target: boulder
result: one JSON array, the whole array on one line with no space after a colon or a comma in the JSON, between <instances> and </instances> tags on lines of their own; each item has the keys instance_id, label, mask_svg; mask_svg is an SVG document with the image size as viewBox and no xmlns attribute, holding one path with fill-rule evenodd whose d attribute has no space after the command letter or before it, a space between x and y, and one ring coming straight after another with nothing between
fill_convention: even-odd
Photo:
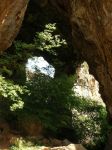
<instances>
[{"instance_id":1,"label":"boulder","mask_svg":"<svg viewBox=\"0 0 112 150\"><path fill-rule=\"evenodd\" d=\"M80 144L70 144L67 146L54 147L52 148L43 146L38 149L41 150L87 150Z\"/></svg>"},{"instance_id":2,"label":"boulder","mask_svg":"<svg viewBox=\"0 0 112 150\"><path fill-rule=\"evenodd\" d=\"M87 150L80 144L70 144L67 146L58 147L50 148L50 150Z\"/></svg>"}]
</instances>

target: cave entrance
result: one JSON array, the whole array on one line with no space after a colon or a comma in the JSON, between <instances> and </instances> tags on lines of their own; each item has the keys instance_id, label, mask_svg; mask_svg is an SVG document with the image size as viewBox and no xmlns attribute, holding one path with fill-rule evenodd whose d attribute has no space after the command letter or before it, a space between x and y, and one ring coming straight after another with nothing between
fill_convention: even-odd
<instances>
[{"instance_id":1,"label":"cave entrance","mask_svg":"<svg viewBox=\"0 0 112 150\"><path fill-rule=\"evenodd\" d=\"M97 144L97 150L101 149L104 145L105 138L105 134L107 130L106 124L107 126L106 116L107 114L105 106L100 96L99 91L99 87L98 83L94 78L94 77L89 74L88 68L86 63L84 63L77 70L77 74L78 78L76 83L74 83L74 90L78 97L76 103L76 107L72 110L73 116L73 123L74 131L76 132L77 138L80 140L78 141L84 143L95 146L95 142L100 144ZM70 22L57 12L58 11L54 8L50 10L50 12L48 7L42 8L37 5L36 6L35 0L31 0L30 3L27 13L25 18L27 18L24 22L23 28L21 28L21 31L18 37L24 41L28 42L32 41L33 38L35 34L35 32L40 32L43 30L43 26L47 23L52 22L56 22L57 23L62 35L66 38L69 44L69 52L68 49L63 51L59 56L61 60L65 63L61 68L64 68L64 72L70 72L69 74L70 74L72 69L68 67L74 65L76 54L75 56L74 52L72 48L70 53L70 48L72 47L71 26L67 23ZM47 75L54 76L54 70L52 66L51 66L47 68L52 68L51 70L45 68L47 67L45 66L40 67L43 63L43 58L41 57L32 57L34 58L29 58L26 66L27 70L26 73L31 75L32 77L32 72L36 71L35 70L35 66L32 66L38 64L37 69L41 71ZM66 135L66 138L71 135L71 131L69 130L69 133L67 133L68 130L64 130L63 132L64 138ZM38 63L40 59L41 61L42 62ZM98 100L95 100L97 96ZM65 135L64 135L66 132L67 134ZM86 66L86 69L82 69L85 68ZM90 100L93 99L94 101ZM100 103L96 103L99 102L100 100ZM69 64L71 65L67 66Z\"/></svg>"}]
</instances>

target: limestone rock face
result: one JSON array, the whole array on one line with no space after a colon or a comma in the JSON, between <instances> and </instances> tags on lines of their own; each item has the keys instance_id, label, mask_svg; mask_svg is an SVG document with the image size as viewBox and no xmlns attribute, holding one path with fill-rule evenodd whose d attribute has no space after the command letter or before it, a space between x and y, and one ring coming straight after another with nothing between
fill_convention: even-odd
<instances>
[{"instance_id":1,"label":"limestone rock face","mask_svg":"<svg viewBox=\"0 0 112 150\"><path fill-rule=\"evenodd\" d=\"M74 89L75 93L79 96L89 99L94 100L102 104L103 105L105 104L102 101L101 96L99 92L99 85L97 81L95 80L94 76L92 76L89 72L88 64L85 62L83 63L78 67L76 71L77 77L77 82L75 82Z\"/></svg>"},{"instance_id":2,"label":"limestone rock face","mask_svg":"<svg viewBox=\"0 0 112 150\"><path fill-rule=\"evenodd\" d=\"M109 119L112 124L112 1L110 0L102 0L98 1L94 0L77 0L79 1L73 0L71 4L72 11L70 16L72 28L72 32L74 48L77 49L78 55L83 60L87 61L89 65L90 71L95 77L99 82L101 95L107 107L107 108L109 115ZM108 139L107 145L105 149L106 150L110 150L112 145L111 143L112 139L112 132L111 132Z\"/></svg>"},{"instance_id":3,"label":"limestone rock face","mask_svg":"<svg viewBox=\"0 0 112 150\"><path fill-rule=\"evenodd\" d=\"M79 1L73 0L71 4L72 11L70 16L72 27L72 31L74 48L77 49L81 59L86 60L88 63L90 68L90 72L94 75L99 82L100 84L100 89L102 96L102 97L106 104L111 117L112 117L112 1L110 0L102 0L98 1L90 0L77 0Z\"/></svg>"},{"instance_id":4,"label":"limestone rock face","mask_svg":"<svg viewBox=\"0 0 112 150\"><path fill-rule=\"evenodd\" d=\"M0 1L0 53L3 53L1 52L9 47L16 36L18 32L24 17L24 15L28 2L28 0L2 0L4 1Z\"/></svg>"}]
</instances>

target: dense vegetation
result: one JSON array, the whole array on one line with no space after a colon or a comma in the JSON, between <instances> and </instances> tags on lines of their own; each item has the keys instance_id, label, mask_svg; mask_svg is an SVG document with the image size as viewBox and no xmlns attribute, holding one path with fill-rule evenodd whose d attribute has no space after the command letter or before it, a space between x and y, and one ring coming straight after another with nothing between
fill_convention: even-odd
<instances>
[{"instance_id":1,"label":"dense vegetation","mask_svg":"<svg viewBox=\"0 0 112 150\"><path fill-rule=\"evenodd\" d=\"M65 28L60 28L61 21L55 18L55 24L53 19L49 19L50 12L46 17L45 12L41 12L46 19L42 19L39 12L36 12L36 15L33 16L33 10L34 5L30 5L32 6L27 13L26 19L20 33L18 37L11 48L3 54L0 58L0 99L0 116L7 120L9 124L14 124L11 127L22 132L23 136L28 134L24 128L22 124L26 119L26 127L28 122L33 123L37 121L41 123L43 130L44 136L51 137L55 137L61 139L68 138L72 142L85 144L91 150L96 150L103 149L106 137L106 132L110 127L106 120L107 113L106 112L106 108L98 102L91 100L81 98L76 96L73 90L74 83L76 82L76 77L74 73L76 65L71 62L71 57L75 57L74 56L72 49L73 48L67 36L67 33L64 34ZM54 78L48 76L43 74L37 70L29 80L26 80L26 65L27 59L35 56L42 56L50 62L55 68L56 72ZM11 148L11 150L24 149L28 149L28 143L21 139L19 139ZM27 31L30 27L33 32L27 35ZM68 48L70 52L69 56L65 53ZM37 25L37 18L39 18L39 25ZM69 30L67 25L66 30ZM51 14L51 18L53 17Z\"/></svg>"}]
</instances>

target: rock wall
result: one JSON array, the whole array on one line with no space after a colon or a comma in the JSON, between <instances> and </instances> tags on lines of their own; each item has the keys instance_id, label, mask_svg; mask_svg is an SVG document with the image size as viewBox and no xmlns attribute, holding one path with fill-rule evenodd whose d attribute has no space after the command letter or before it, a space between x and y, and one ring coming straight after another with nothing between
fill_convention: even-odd
<instances>
[{"instance_id":1,"label":"rock wall","mask_svg":"<svg viewBox=\"0 0 112 150\"><path fill-rule=\"evenodd\" d=\"M0 53L9 47L12 43L12 42L16 36L18 32L24 17L24 15L28 2L28 0L4 0L0 2Z\"/></svg>"},{"instance_id":2,"label":"rock wall","mask_svg":"<svg viewBox=\"0 0 112 150\"><path fill-rule=\"evenodd\" d=\"M102 95L102 97L105 102L107 106L107 108L110 114L111 117L112 115L112 64L112 1L110 0L99 0L101 1L95 0L63 0L61 1L57 0L53 0L55 1L50 0L51 4L55 7L68 18L68 21L70 21L72 30L72 35L73 39L70 39L73 41L74 49L75 53L77 53L78 59L74 58L74 62L77 61L82 62L86 60L88 64L90 69L90 73L92 73L99 82L100 86L100 91Z\"/></svg>"},{"instance_id":3,"label":"rock wall","mask_svg":"<svg viewBox=\"0 0 112 150\"><path fill-rule=\"evenodd\" d=\"M112 66L112 17L112 4L111 0L99 0L101 1L93 0L77 0L79 1L73 0L71 4L72 11L70 16L71 20L72 27L73 43L75 48L80 55L80 59L86 60L89 65L90 69L90 71L96 78L99 81L100 85L100 91L102 95L102 97L106 104L111 117L112 117Z\"/></svg>"},{"instance_id":4,"label":"rock wall","mask_svg":"<svg viewBox=\"0 0 112 150\"><path fill-rule=\"evenodd\" d=\"M76 73L77 77L77 81L74 86L74 90L77 95L82 97L96 101L100 101L98 102L101 103L103 105L105 104L102 101L101 96L99 92L99 83L95 80L94 76L92 76L89 72L89 68L87 63L85 62L83 63L77 68Z\"/></svg>"},{"instance_id":5,"label":"rock wall","mask_svg":"<svg viewBox=\"0 0 112 150\"><path fill-rule=\"evenodd\" d=\"M58 9L65 13L71 23L72 33L73 40L72 38L71 40L73 41L74 49L74 50L77 54L79 63L85 61L88 63L90 69L90 73L93 74L99 83L100 87L100 92L103 99L107 107L108 112L109 116L109 119L112 125L112 0L64 0L59 3L59 1L55 0L56 6ZM106 150L110 150L111 148L111 143L109 142L108 144L108 148L106 148ZM77 61L75 57L73 62ZM112 139L110 135L110 139L109 141L111 141Z\"/></svg>"},{"instance_id":6,"label":"rock wall","mask_svg":"<svg viewBox=\"0 0 112 150\"><path fill-rule=\"evenodd\" d=\"M77 48L80 57L81 59L86 60L89 65L90 71L95 77L99 82L100 86L100 91L103 99L106 104L108 112L109 112L109 119L111 124L112 122L112 1L110 0L99 0L101 1L95 0L73 0L72 3L71 8L72 6L71 21L72 27L73 43L76 50ZM109 140L107 146L106 145L106 150L110 150L111 148L112 133L110 133Z\"/></svg>"}]
</instances>

